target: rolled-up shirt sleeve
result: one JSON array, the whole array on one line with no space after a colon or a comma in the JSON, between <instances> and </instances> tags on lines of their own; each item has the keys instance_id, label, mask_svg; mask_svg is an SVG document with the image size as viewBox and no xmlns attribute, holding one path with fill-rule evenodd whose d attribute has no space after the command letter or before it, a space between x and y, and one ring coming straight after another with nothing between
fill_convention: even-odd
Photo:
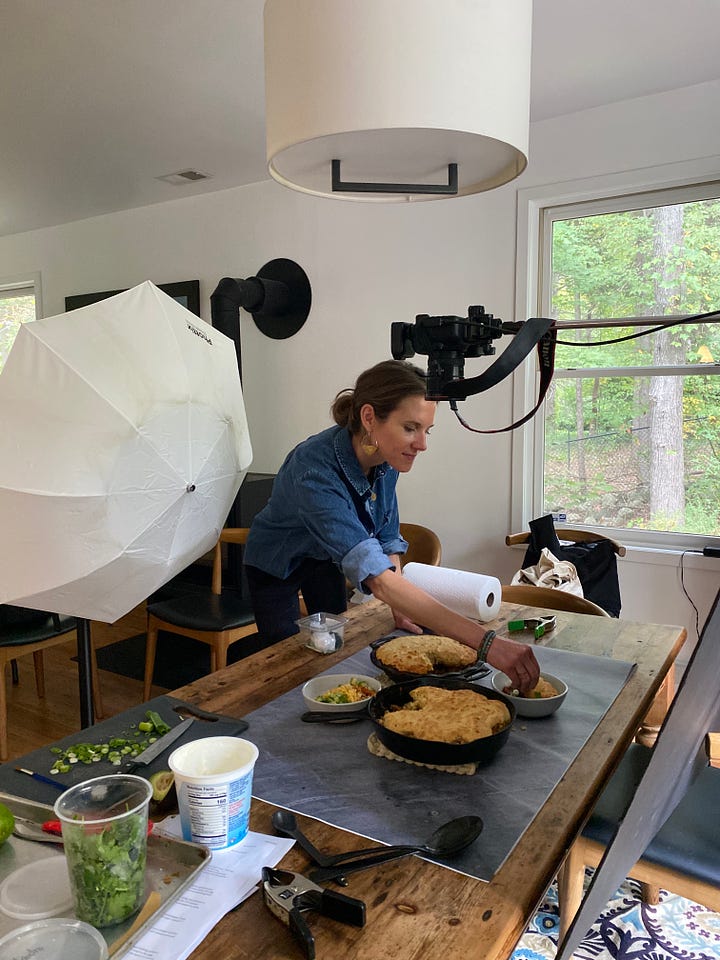
<instances>
[{"instance_id":1,"label":"rolled-up shirt sleeve","mask_svg":"<svg viewBox=\"0 0 720 960\"><path fill-rule=\"evenodd\" d=\"M408 547L395 528L397 533L392 537L391 510L382 526L387 532L384 542L370 533L358 515L357 508L344 488L325 474L311 469L305 473L300 480L302 499L298 512L303 524L322 548L342 570L351 584L364 592L370 592L363 585L363 581L395 567L387 555L403 551Z\"/></svg>"},{"instance_id":2,"label":"rolled-up shirt sleeve","mask_svg":"<svg viewBox=\"0 0 720 960\"><path fill-rule=\"evenodd\" d=\"M342 560L342 569L346 577L353 586L365 593L370 593L369 589L365 584L366 579L377 576L389 569L395 569L388 556L375 538L368 538L351 549Z\"/></svg>"}]
</instances>

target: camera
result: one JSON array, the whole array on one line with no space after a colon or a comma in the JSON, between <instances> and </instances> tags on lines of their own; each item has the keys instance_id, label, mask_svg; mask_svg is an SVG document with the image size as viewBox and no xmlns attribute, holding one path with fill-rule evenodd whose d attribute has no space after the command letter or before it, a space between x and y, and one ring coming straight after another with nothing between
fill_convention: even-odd
<instances>
[{"instance_id":1,"label":"camera","mask_svg":"<svg viewBox=\"0 0 720 960\"><path fill-rule=\"evenodd\" d=\"M428 355L426 398L430 400L448 399L446 389L449 384L463 378L465 359L492 355L496 352L492 342L506 332L516 332L517 324L505 324L498 318L485 312L484 307L478 305L468 307L468 317L416 315L415 324L394 321L391 325L391 350L394 360L408 359L417 354Z\"/></svg>"}]
</instances>

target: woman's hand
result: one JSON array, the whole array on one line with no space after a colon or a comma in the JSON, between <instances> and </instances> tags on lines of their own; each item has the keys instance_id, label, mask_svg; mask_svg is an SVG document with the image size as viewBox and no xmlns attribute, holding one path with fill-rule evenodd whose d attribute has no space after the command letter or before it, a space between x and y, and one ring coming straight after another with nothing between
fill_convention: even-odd
<instances>
[{"instance_id":1,"label":"woman's hand","mask_svg":"<svg viewBox=\"0 0 720 960\"><path fill-rule=\"evenodd\" d=\"M537 684L540 673L540 669L532 649L529 645L516 642L512 640L496 636L493 640L487 656L487 662L508 676L513 687L519 689L521 693L527 693Z\"/></svg>"},{"instance_id":2,"label":"woman's hand","mask_svg":"<svg viewBox=\"0 0 720 960\"><path fill-rule=\"evenodd\" d=\"M396 610L392 610L396 629L400 629L415 634L422 634L424 629L413 622L413 621L398 611Z\"/></svg>"}]
</instances>

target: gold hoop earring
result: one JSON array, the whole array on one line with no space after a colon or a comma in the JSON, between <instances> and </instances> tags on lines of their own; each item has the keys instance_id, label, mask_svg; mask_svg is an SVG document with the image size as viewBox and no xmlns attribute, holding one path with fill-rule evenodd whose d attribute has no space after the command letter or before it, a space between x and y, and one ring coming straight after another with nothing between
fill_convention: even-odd
<instances>
[{"instance_id":1,"label":"gold hoop earring","mask_svg":"<svg viewBox=\"0 0 720 960\"><path fill-rule=\"evenodd\" d=\"M377 453L379 446L366 432L361 440L361 448L366 455L371 456Z\"/></svg>"}]
</instances>

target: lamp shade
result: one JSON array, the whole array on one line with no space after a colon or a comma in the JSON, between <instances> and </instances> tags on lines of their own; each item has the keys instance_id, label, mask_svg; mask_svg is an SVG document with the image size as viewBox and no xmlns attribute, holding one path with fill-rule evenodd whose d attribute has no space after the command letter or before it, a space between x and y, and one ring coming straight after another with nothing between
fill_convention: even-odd
<instances>
[{"instance_id":1,"label":"lamp shade","mask_svg":"<svg viewBox=\"0 0 720 960\"><path fill-rule=\"evenodd\" d=\"M266 0L264 13L267 155L270 176L290 188L321 196L386 202L445 197L456 164L458 196L496 188L521 174L528 160L532 0ZM422 193L422 187L445 186L445 193ZM333 160L339 186L333 190Z\"/></svg>"}]
</instances>

